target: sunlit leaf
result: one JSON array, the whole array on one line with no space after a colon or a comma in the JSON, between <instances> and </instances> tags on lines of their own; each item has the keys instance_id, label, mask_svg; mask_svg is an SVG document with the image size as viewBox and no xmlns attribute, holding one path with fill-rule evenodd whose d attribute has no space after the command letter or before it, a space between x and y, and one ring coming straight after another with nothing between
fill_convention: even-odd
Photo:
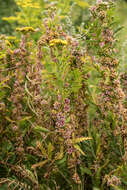
<instances>
[{"instance_id":1,"label":"sunlit leaf","mask_svg":"<svg viewBox=\"0 0 127 190\"><path fill-rule=\"evenodd\" d=\"M86 155L85 154L77 143L76 145L75 143L74 148L79 151L82 155Z\"/></svg>"},{"instance_id":2,"label":"sunlit leaf","mask_svg":"<svg viewBox=\"0 0 127 190\"><path fill-rule=\"evenodd\" d=\"M48 147L48 158L51 159L52 157L52 155L54 148L51 142L49 142Z\"/></svg>"},{"instance_id":3,"label":"sunlit leaf","mask_svg":"<svg viewBox=\"0 0 127 190\"><path fill-rule=\"evenodd\" d=\"M79 143L87 140L91 140L93 138L89 137L82 137L74 139L74 143Z\"/></svg>"}]
</instances>

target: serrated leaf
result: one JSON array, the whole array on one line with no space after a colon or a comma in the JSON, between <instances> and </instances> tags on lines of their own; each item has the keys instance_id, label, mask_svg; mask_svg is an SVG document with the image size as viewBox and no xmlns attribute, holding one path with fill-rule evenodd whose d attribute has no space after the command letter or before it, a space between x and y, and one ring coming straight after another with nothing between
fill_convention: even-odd
<instances>
[{"instance_id":1,"label":"serrated leaf","mask_svg":"<svg viewBox=\"0 0 127 190\"><path fill-rule=\"evenodd\" d=\"M40 149L42 154L46 157L48 156L47 153L47 151L46 150L40 142L36 142L37 147Z\"/></svg>"},{"instance_id":2,"label":"serrated leaf","mask_svg":"<svg viewBox=\"0 0 127 190\"><path fill-rule=\"evenodd\" d=\"M0 59L2 59L7 55L5 54L1 54L0 57Z\"/></svg>"},{"instance_id":3,"label":"serrated leaf","mask_svg":"<svg viewBox=\"0 0 127 190\"><path fill-rule=\"evenodd\" d=\"M61 165L65 162L67 158L66 157L65 155L63 158L58 161L58 164Z\"/></svg>"},{"instance_id":4,"label":"serrated leaf","mask_svg":"<svg viewBox=\"0 0 127 190\"><path fill-rule=\"evenodd\" d=\"M30 170L26 169L26 171L32 180L33 181L36 183L37 183L37 181L34 175Z\"/></svg>"},{"instance_id":5,"label":"serrated leaf","mask_svg":"<svg viewBox=\"0 0 127 190\"><path fill-rule=\"evenodd\" d=\"M53 144L52 146L51 142L49 142L48 147L48 158L51 159L52 157L52 153L54 149Z\"/></svg>"},{"instance_id":6,"label":"serrated leaf","mask_svg":"<svg viewBox=\"0 0 127 190\"><path fill-rule=\"evenodd\" d=\"M85 154L82 150L79 145L75 144L74 147L75 149L79 151L82 155L86 155Z\"/></svg>"},{"instance_id":7,"label":"serrated leaf","mask_svg":"<svg viewBox=\"0 0 127 190\"><path fill-rule=\"evenodd\" d=\"M0 86L1 86L9 80L10 80L10 79L9 75L8 77L1 82L0 81Z\"/></svg>"},{"instance_id":8,"label":"serrated leaf","mask_svg":"<svg viewBox=\"0 0 127 190\"><path fill-rule=\"evenodd\" d=\"M89 137L82 137L74 139L74 143L79 143L87 140L91 140L93 138Z\"/></svg>"},{"instance_id":9,"label":"serrated leaf","mask_svg":"<svg viewBox=\"0 0 127 190\"><path fill-rule=\"evenodd\" d=\"M64 155L64 150L63 152L64 147L62 145L60 148L60 152L58 152L55 158L55 160L61 160L62 159Z\"/></svg>"}]
</instances>

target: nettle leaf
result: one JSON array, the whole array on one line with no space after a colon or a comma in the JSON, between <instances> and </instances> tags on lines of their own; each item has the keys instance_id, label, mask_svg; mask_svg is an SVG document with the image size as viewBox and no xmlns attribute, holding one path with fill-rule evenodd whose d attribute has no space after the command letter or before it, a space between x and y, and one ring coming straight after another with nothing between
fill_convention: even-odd
<instances>
[{"instance_id":1,"label":"nettle leaf","mask_svg":"<svg viewBox=\"0 0 127 190\"><path fill-rule=\"evenodd\" d=\"M42 154L46 157L48 157L46 149L44 147L41 142L37 141L36 144L36 146L40 149Z\"/></svg>"},{"instance_id":2,"label":"nettle leaf","mask_svg":"<svg viewBox=\"0 0 127 190\"><path fill-rule=\"evenodd\" d=\"M77 151L78 150L81 154L85 156L85 154L78 144L75 144L74 147Z\"/></svg>"},{"instance_id":3,"label":"nettle leaf","mask_svg":"<svg viewBox=\"0 0 127 190\"><path fill-rule=\"evenodd\" d=\"M32 180L33 181L36 183L37 183L36 177L34 176L33 172L27 169L25 169L29 176Z\"/></svg>"},{"instance_id":4,"label":"nettle leaf","mask_svg":"<svg viewBox=\"0 0 127 190\"><path fill-rule=\"evenodd\" d=\"M50 159L51 161L52 157L52 156L54 148L51 142L49 142L48 147L48 159Z\"/></svg>"},{"instance_id":5,"label":"nettle leaf","mask_svg":"<svg viewBox=\"0 0 127 190\"><path fill-rule=\"evenodd\" d=\"M91 140L93 138L89 137L82 137L74 139L74 143L79 143L87 140Z\"/></svg>"},{"instance_id":6,"label":"nettle leaf","mask_svg":"<svg viewBox=\"0 0 127 190\"><path fill-rule=\"evenodd\" d=\"M1 82L0 83L0 87L3 87L4 83L5 83L10 80L10 76L9 76Z\"/></svg>"},{"instance_id":7,"label":"nettle leaf","mask_svg":"<svg viewBox=\"0 0 127 190\"><path fill-rule=\"evenodd\" d=\"M66 162L67 158L67 154L65 155L64 156L62 159L58 160L58 162L56 162L60 165L64 164Z\"/></svg>"},{"instance_id":8,"label":"nettle leaf","mask_svg":"<svg viewBox=\"0 0 127 190\"><path fill-rule=\"evenodd\" d=\"M0 59L2 59L6 57L6 54L0 52Z\"/></svg>"},{"instance_id":9,"label":"nettle leaf","mask_svg":"<svg viewBox=\"0 0 127 190\"><path fill-rule=\"evenodd\" d=\"M64 154L64 146L61 145L60 148L60 152L57 153L55 159L56 160L61 160L63 158Z\"/></svg>"}]
</instances>

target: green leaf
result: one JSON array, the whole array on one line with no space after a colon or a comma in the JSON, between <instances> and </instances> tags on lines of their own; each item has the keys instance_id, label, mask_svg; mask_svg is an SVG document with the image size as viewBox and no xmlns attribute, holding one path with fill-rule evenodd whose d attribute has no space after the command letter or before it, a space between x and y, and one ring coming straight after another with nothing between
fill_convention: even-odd
<instances>
[{"instance_id":1,"label":"green leaf","mask_svg":"<svg viewBox=\"0 0 127 190\"><path fill-rule=\"evenodd\" d=\"M52 159L52 153L54 149L53 144L52 146L51 142L49 142L48 147L48 159Z\"/></svg>"},{"instance_id":2,"label":"green leaf","mask_svg":"<svg viewBox=\"0 0 127 190\"><path fill-rule=\"evenodd\" d=\"M32 116L27 116L25 117L18 121L18 122L22 122L28 120L32 118Z\"/></svg>"},{"instance_id":3,"label":"green leaf","mask_svg":"<svg viewBox=\"0 0 127 190\"><path fill-rule=\"evenodd\" d=\"M79 145L75 144L74 147L75 149L79 151L82 155L86 155L85 154L82 150Z\"/></svg>"},{"instance_id":4,"label":"green leaf","mask_svg":"<svg viewBox=\"0 0 127 190\"><path fill-rule=\"evenodd\" d=\"M82 137L74 139L74 143L79 143L87 140L91 140L93 138L89 137Z\"/></svg>"},{"instance_id":5,"label":"green leaf","mask_svg":"<svg viewBox=\"0 0 127 190\"><path fill-rule=\"evenodd\" d=\"M40 133L40 132L49 133L50 131L49 130L45 128L40 126L37 126L33 128L34 131Z\"/></svg>"},{"instance_id":6,"label":"green leaf","mask_svg":"<svg viewBox=\"0 0 127 190\"><path fill-rule=\"evenodd\" d=\"M89 168L85 167L80 167L82 175L87 174L91 176L92 176L92 173Z\"/></svg>"}]
</instances>

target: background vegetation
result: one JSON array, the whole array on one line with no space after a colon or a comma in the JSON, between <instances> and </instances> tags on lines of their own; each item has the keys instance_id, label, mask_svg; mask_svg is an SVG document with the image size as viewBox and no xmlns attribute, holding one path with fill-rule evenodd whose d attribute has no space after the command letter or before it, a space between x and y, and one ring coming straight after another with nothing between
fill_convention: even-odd
<instances>
[{"instance_id":1,"label":"background vegetation","mask_svg":"<svg viewBox=\"0 0 127 190\"><path fill-rule=\"evenodd\" d=\"M1 2L2 10L0 17L0 92L0 189L3 190L26 190L30 189L37 190L127 190L127 90L126 86L127 82L126 65L126 35L127 25L125 17L127 4L123 1L113 2L92 1L76 0L72 1L66 0L53 1L47 0L15 0L15 2L7 1Z\"/></svg>"}]
</instances>

